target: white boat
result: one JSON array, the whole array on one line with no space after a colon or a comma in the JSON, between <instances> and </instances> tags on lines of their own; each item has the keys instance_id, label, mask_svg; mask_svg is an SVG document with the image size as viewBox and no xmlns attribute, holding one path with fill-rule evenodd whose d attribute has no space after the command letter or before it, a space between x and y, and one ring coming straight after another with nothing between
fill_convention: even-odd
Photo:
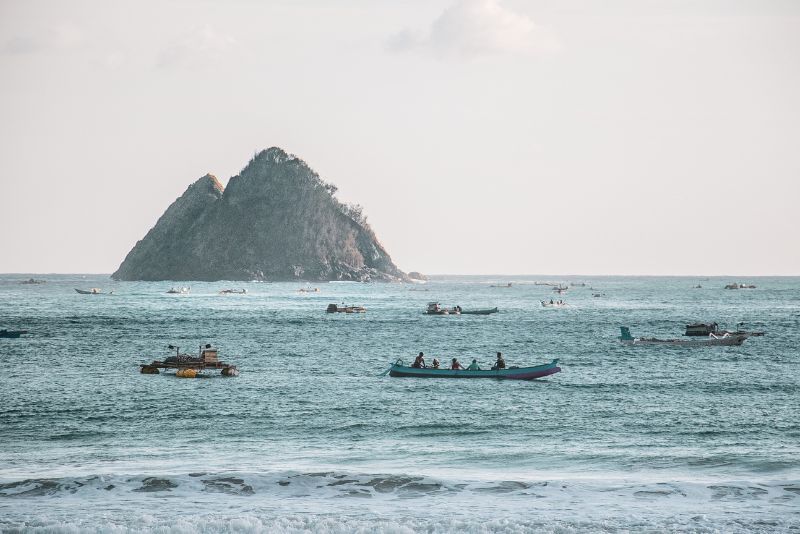
<instances>
[{"instance_id":1,"label":"white boat","mask_svg":"<svg viewBox=\"0 0 800 534\"><path fill-rule=\"evenodd\" d=\"M177 288L173 287L165 293L172 294L188 294L190 290L190 287L188 287L182 286L184 287Z\"/></svg>"},{"instance_id":2,"label":"white boat","mask_svg":"<svg viewBox=\"0 0 800 534\"><path fill-rule=\"evenodd\" d=\"M560 301L555 301L555 302L551 300L552 301L541 301L541 305L544 307L549 308L562 308L569 307L569 306L566 302Z\"/></svg>"},{"instance_id":3,"label":"white boat","mask_svg":"<svg viewBox=\"0 0 800 534\"><path fill-rule=\"evenodd\" d=\"M85 290L77 289L76 287L75 291L80 294L103 294L102 290L98 288L90 288L89 290Z\"/></svg>"},{"instance_id":4,"label":"white boat","mask_svg":"<svg viewBox=\"0 0 800 534\"><path fill-rule=\"evenodd\" d=\"M712 333L704 337L688 337L672 339L644 338L636 338L631 335L629 328L624 326L619 328L621 329L621 335L619 339L621 343L631 345L650 345L683 346L739 346L750 336L745 333L732 333L726 332L720 335Z\"/></svg>"}]
</instances>

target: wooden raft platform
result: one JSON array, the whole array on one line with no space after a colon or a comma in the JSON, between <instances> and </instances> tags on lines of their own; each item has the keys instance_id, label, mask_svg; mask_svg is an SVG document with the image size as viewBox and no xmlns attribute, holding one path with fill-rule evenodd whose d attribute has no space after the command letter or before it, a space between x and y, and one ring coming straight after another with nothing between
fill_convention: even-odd
<instances>
[{"instance_id":1,"label":"wooden raft platform","mask_svg":"<svg viewBox=\"0 0 800 534\"><path fill-rule=\"evenodd\" d=\"M190 378L195 377L197 373L207 369L220 369L223 376L239 376L238 368L234 365L219 361L218 356L218 350L208 345L200 348L200 356L196 358L183 354L179 354L179 348L169 345L176 350L176 355L164 361L155 360L148 364L140 364L140 372L143 374L159 374L161 369L166 370L175 369L178 376ZM194 371L194 373L188 373L185 371Z\"/></svg>"}]
</instances>

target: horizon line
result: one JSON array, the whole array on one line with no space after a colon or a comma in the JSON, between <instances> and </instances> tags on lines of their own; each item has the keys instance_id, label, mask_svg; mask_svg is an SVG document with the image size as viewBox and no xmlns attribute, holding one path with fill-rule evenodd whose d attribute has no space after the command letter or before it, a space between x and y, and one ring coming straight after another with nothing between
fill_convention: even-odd
<instances>
[{"instance_id":1,"label":"horizon line","mask_svg":"<svg viewBox=\"0 0 800 534\"><path fill-rule=\"evenodd\" d=\"M732 278L736 277L741 278L776 278L783 277L787 278L800 277L800 274L662 274L619 273L609 274L592 274L584 273L576 274L554 273L546 274L536 273L532 274L510 273L421 273L427 277L444 277L473 276L490 277L494 276L505 277L628 277L675 277L686 278L709 277L723 278L727 277ZM38 276L55 275L77 275L106 276L110 278L113 273L82 272L32 272L1 272L0 276L15 276L34 275ZM191 281L189 280L159 280L150 282L165 281ZM296 281L311 281L299 279ZM141 281L151 281L149 280L137 280ZM207 282L201 280L197 282Z\"/></svg>"}]
</instances>

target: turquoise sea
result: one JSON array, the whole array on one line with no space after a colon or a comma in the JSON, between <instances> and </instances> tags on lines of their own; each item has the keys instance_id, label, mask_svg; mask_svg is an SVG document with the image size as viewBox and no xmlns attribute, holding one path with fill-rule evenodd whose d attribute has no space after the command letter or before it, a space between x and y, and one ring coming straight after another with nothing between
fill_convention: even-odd
<instances>
[{"instance_id":1,"label":"turquoise sea","mask_svg":"<svg viewBox=\"0 0 800 534\"><path fill-rule=\"evenodd\" d=\"M439 276L425 284L113 282L105 275L48 275L43 285L19 285L22 275L0 275L0 328L30 330L25 338L0 340L0 529L7 531L80 532L619 532L800 532L800 278L576 277ZM380 376L397 357L410 361L416 353L489 365L499 349L511 365L535 365L559 358L564 372L536 381L402 379ZM711 321L768 332L737 347L675 348L619 345L619 325L629 325L636 336L680 337L687 322ZM171 343L192 354L205 342L219 346L221 359L240 366L240 377L176 378L173 374L141 375L138 364L169 356ZM498 306L501 313L489 316L423 316L428 301L468 308ZM327 303L366 305L366 315L325 314ZM535 281L586 282L560 296ZM568 301L569 309L544 309L539 301L554 296ZM757 284L753 290L724 290L723 285L737 281ZM73 288L113 290L113 295L78 295ZM191 285L189 295L166 295L171 285ZM218 295L226 287L247 287L247 295ZM319 293L299 293L301 287L319 287Z\"/></svg>"}]
</instances>

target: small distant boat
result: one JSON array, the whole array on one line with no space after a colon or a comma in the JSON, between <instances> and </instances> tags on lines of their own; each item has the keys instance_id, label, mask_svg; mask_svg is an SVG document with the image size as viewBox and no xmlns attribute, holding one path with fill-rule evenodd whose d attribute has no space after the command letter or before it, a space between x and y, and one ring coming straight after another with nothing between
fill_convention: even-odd
<instances>
[{"instance_id":1,"label":"small distant boat","mask_svg":"<svg viewBox=\"0 0 800 534\"><path fill-rule=\"evenodd\" d=\"M42 284L46 283L46 280L30 278L31 279L19 281L18 283L20 284L27 285Z\"/></svg>"},{"instance_id":2,"label":"small distant boat","mask_svg":"<svg viewBox=\"0 0 800 534\"><path fill-rule=\"evenodd\" d=\"M724 289L755 289L756 287L755 285L749 284L737 283L733 283L731 284L727 284Z\"/></svg>"},{"instance_id":3,"label":"small distant boat","mask_svg":"<svg viewBox=\"0 0 800 534\"><path fill-rule=\"evenodd\" d=\"M460 306L455 306L452 308L442 308L440 304L436 302L430 302L427 306L425 313L427 315L460 315L462 312Z\"/></svg>"},{"instance_id":4,"label":"small distant boat","mask_svg":"<svg viewBox=\"0 0 800 534\"><path fill-rule=\"evenodd\" d=\"M0 331L0 338L19 338L21 335L29 333L27 330L8 330L4 329Z\"/></svg>"},{"instance_id":5,"label":"small distant boat","mask_svg":"<svg viewBox=\"0 0 800 534\"><path fill-rule=\"evenodd\" d=\"M585 287L587 283L583 282L571 282L570 285L572 287Z\"/></svg>"},{"instance_id":6,"label":"small distant boat","mask_svg":"<svg viewBox=\"0 0 800 534\"><path fill-rule=\"evenodd\" d=\"M555 302L551 300L552 301L541 301L541 305L544 307L558 308L562 308L569 307L569 306L566 302L560 301L555 301Z\"/></svg>"},{"instance_id":7,"label":"small distant boat","mask_svg":"<svg viewBox=\"0 0 800 534\"><path fill-rule=\"evenodd\" d=\"M312 293L319 292L319 288L301 288L297 290L299 291L297 292L306 293Z\"/></svg>"},{"instance_id":8,"label":"small distant boat","mask_svg":"<svg viewBox=\"0 0 800 534\"><path fill-rule=\"evenodd\" d=\"M406 366L402 360L398 359L389 369L389 376L396 377L437 378L487 378L521 380L530 380L540 378L560 372L561 368L557 365L560 360L556 359L547 364L529 367L510 367L506 369L494 370L460 370L425 368L417 368Z\"/></svg>"},{"instance_id":9,"label":"small distant boat","mask_svg":"<svg viewBox=\"0 0 800 534\"><path fill-rule=\"evenodd\" d=\"M695 337L691 339L682 338L678 339L635 338L631 335L629 327L620 327L621 335L618 340L624 344L635 345L655 345L678 346L740 346L747 338L749 334L730 333L726 332L721 335L712 333L704 337Z\"/></svg>"},{"instance_id":10,"label":"small distant boat","mask_svg":"<svg viewBox=\"0 0 800 534\"><path fill-rule=\"evenodd\" d=\"M219 294L247 294L247 289L241 288L243 289L224 289L219 291Z\"/></svg>"},{"instance_id":11,"label":"small distant boat","mask_svg":"<svg viewBox=\"0 0 800 534\"><path fill-rule=\"evenodd\" d=\"M498 313L499 309L497 307L489 309L460 310L460 314L465 315L488 315Z\"/></svg>"},{"instance_id":12,"label":"small distant boat","mask_svg":"<svg viewBox=\"0 0 800 534\"><path fill-rule=\"evenodd\" d=\"M559 285L554 287L553 287L552 291L562 294L568 291L569 288L565 286Z\"/></svg>"},{"instance_id":13,"label":"small distant boat","mask_svg":"<svg viewBox=\"0 0 800 534\"><path fill-rule=\"evenodd\" d=\"M97 288L91 288L87 290L78 289L76 287L75 291L80 294L95 294L93 295L101 294L105 294L101 289ZM108 293L112 295L113 291Z\"/></svg>"},{"instance_id":14,"label":"small distant boat","mask_svg":"<svg viewBox=\"0 0 800 534\"><path fill-rule=\"evenodd\" d=\"M367 311L365 307L359 306L340 306L336 304L329 304L326 309L326 313L364 313Z\"/></svg>"},{"instance_id":15,"label":"small distant boat","mask_svg":"<svg viewBox=\"0 0 800 534\"><path fill-rule=\"evenodd\" d=\"M165 293L170 294L188 294L190 291L190 287L186 287L184 286L179 288L173 287L171 288Z\"/></svg>"},{"instance_id":16,"label":"small distant boat","mask_svg":"<svg viewBox=\"0 0 800 534\"><path fill-rule=\"evenodd\" d=\"M509 283L502 285L494 285L496 284L490 285L490 287L495 288L510 288L514 285L510 282Z\"/></svg>"},{"instance_id":17,"label":"small distant boat","mask_svg":"<svg viewBox=\"0 0 800 534\"><path fill-rule=\"evenodd\" d=\"M696 289L701 289L702 287L702 285L698 284L697 285L693 287Z\"/></svg>"}]
</instances>

